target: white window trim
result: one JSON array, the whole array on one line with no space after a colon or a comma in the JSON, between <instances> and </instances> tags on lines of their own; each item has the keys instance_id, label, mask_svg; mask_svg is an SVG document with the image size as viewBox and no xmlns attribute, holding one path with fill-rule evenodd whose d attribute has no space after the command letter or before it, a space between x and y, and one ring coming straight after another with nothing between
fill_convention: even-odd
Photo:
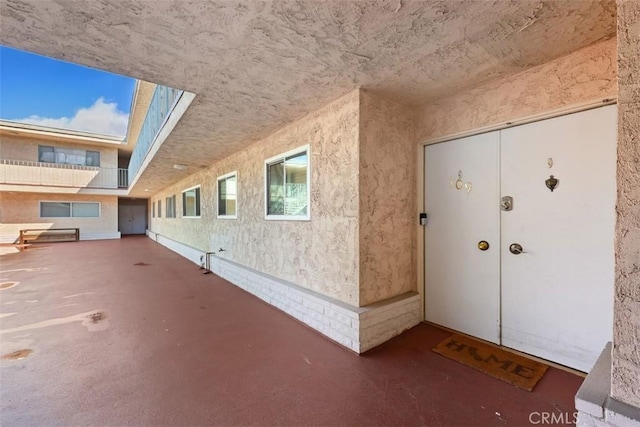
<instances>
[{"instance_id":1,"label":"white window trim","mask_svg":"<svg viewBox=\"0 0 640 427\"><path fill-rule=\"evenodd\" d=\"M238 219L238 196L239 190L238 192L239 182L238 175L237 171L233 171L226 174L217 177L216 186L216 214L218 219ZM231 176L235 176L236 180L236 211L235 215L219 215L219 182L228 178L233 177Z\"/></svg>"},{"instance_id":2,"label":"white window trim","mask_svg":"<svg viewBox=\"0 0 640 427\"><path fill-rule=\"evenodd\" d=\"M310 221L311 211L311 205L310 201L311 191L311 158L310 145L308 144L267 159L264 163L264 216L265 220L292 221ZM306 152L307 158L307 178L307 211L306 215L268 215L268 169L269 165L285 159L285 158L302 152Z\"/></svg>"},{"instance_id":3,"label":"white window trim","mask_svg":"<svg viewBox=\"0 0 640 427\"><path fill-rule=\"evenodd\" d=\"M102 215L101 208L101 202L95 201L81 201L59 200L38 200L39 218L43 219L62 220L60 219L73 220L97 220L101 219ZM42 216L42 210L41 203L70 203L70 217L50 217ZM98 217L77 217L73 216L73 203L91 203L98 204Z\"/></svg>"},{"instance_id":4,"label":"white window trim","mask_svg":"<svg viewBox=\"0 0 640 427\"><path fill-rule=\"evenodd\" d=\"M182 190L181 195L181 203L185 202L184 201L184 197L182 195L187 192L198 188L200 189L200 215L198 216L185 216L184 213L184 206L182 206L181 213L183 214L181 218L190 219L200 219L202 216L202 190L201 185L196 185L189 188Z\"/></svg>"}]
</instances>

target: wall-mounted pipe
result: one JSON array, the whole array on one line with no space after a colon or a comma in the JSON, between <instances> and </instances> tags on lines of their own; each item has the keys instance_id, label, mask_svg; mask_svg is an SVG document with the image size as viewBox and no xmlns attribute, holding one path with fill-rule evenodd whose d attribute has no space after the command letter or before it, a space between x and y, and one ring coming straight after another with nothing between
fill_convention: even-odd
<instances>
[{"instance_id":1,"label":"wall-mounted pipe","mask_svg":"<svg viewBox=\"0 0 640 427\"><path fill-rule=\"evenodd\" d=\"M210 264L210 255L214 255L214 252L206 252L201 256L200 261L201 259L201 264L200 269L205 270L201 273L206 274L207 274L211 273Z\"/></svg>"}]
</instances>

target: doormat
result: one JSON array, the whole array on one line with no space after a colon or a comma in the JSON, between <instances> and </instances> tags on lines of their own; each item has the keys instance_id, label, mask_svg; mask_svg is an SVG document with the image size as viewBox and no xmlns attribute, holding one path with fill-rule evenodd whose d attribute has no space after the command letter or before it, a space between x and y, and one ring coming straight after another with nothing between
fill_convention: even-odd
<instances>
[{"instance_id":1,"label":"doormat","mask_svg":"<svg viewBox=\"0 0 640 427\"><path fill-rule=\"evenodd\" d=\"M528 391L532 390L548 369L547 365L529 359L470 338L459 335L453 335L431 349L435 352L460 363Z\"/></svg>"}]
</instances>

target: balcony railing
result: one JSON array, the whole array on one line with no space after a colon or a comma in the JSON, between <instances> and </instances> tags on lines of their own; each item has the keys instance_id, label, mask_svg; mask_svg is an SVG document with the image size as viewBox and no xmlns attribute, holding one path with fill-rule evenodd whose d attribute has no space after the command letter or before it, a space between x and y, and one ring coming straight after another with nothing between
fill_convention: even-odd
<instances>
[{"instance_id":1,"label":"balcony railing","mask_svg":"<svg viewBox=\"0 0 640 427\"><path fill-rule=\"evenodd\" d=\"M118 188L127 188L128 186L128 169L120 168L118 168Z\"/></svg>"},{"instance_id":2,"label":"balcony railing","mask_svg":"<svg viewBox=\"0 0 640 427\"><path fill-rule=\"evenodd\" d=\"M0 164L0 183L5 184L52 186L82 188L100 188L111 189L122 188L119 184L126 183L126 174L124 175L125 181L120 181L122 169L61 164L1 159Z\"/></svg>"},{"instance_id":3,"label":"balcony railing","mask_svg":"<svg viewBox=\"0 0 640 427\"><path fill-rule=\"evenodd\" d=\"M150 149L184 91L168 87L157 85L154 92L150 105L129 163L128 176L130 179L134 179L139 171Z\"/></svg>"}]
</instances>

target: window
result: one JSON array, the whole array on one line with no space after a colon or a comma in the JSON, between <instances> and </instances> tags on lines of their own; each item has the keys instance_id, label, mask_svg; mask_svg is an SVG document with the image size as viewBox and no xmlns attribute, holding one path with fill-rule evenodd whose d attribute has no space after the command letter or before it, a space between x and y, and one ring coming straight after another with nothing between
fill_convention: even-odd
<instances>
[{"instance_id":1,"label":"window","mask_svg":"<svg viewBox=\"0 0 640 427\"><path fill-rule=\"evenodd\" d=\"M71 202L40 202L40 217L47 217L58 218L71 217Z\"/></svg>"},{"instance_id":2,"label":"window","mask_svg":"<svg viewBox=\"0 0 640 427\"><path fill-rule=\"evenodd\" d=\"M71 205L71 216L73 217L92 218L96 218L100 216L100 207L99 203L77 202L73 202Z\"/></svg>"},{"instance_id":3,"label":"window","mask_svg":"<svg viewBox=\"0 0 640 427\"><path fill-rule=\"evenodd\" d=\"M310 170L309 166L308 145L298 149L267 160L265 164L266 176L266 219L309 220L309 194Z\"/></svg>"},{"instance_id":4,"label":"window","mask_svg":"<svg viewBox=\"0 0 640 427\"><path fill-rule=\"evenodd\" d=\"M182 192L183 213L183 217L189 217L196 218L200 217L201 213L200 204L200 185L186 190Z\"/></svg>"},{"instance_id":5,"label":"window","mask_svg":"<svg viewBox=\"0 0 640 427\"><path fill-rule=\"evenodd\" d=\"M218 218L224 218L233 219L237 218L237 172L232 172L217 178L218 198Z\"/></svg>"},{"instance_id":6,"label":"window","mask_svg":"<svg viewBox=\"0 0 640 427\"><path fill-rule=\"evenodd\" d=\"M96 202L40 202L40 218L96 218L100 217L100 203Z\"/></svg>"},{"instance_id":7,"label":"window","mask_svg":"<svg viewBox=\"0 0 640 427\"><path fill-rule=\"evenodd\" d=\"M152 203L152 217L155 218L156 216L156 203L154 200Z\"/></svg>"},{"instance_id":8,"label":"window","mask_svg":"<svg viewBox=\"0 0 640 427\"><path fill-rule=\"evenodd\" d=\"M41 162L51 163L55 163L55 152L53 147L47 146L39 146L38 149L39 154L38 155L38 161Z\"/></svg>"},{"instance_id":9,"label":"window","mask_svg":"<svg viewBox=\"0 0 640 427\"><path fill-rule=\"evenodd\" d=\"M38 145L38 161L46 163L65 164L99 167L100 165L100 153L97 151L91 151L67 148L62 148L50 146L46 146Z\"/></svg>"},{"instance_id":10,"label":"window","mask_svg":"<svg viewBox=\"0 0 640 427\"><path fill-rule=\"evenodd\" d=\"M175 218L176 216L176 196L174 195L170 197L167 197L165 201L166 207L166 217L169 218Z\"/></svg>"},{"instance_id":11,"label":"window","mask_svg":"<svg viewBox=\"0 0 640 427\"><path fill-rule=\"evenodd\" d=\"M100 152L94 151L87 151L86 154L86 166L100 166Z\"/></svg>"},{"instance_id":12,"label":"window","mask_svg":"<svg viewBox=\"0 0 640 427\"><path fill-rule=\"evenodd\" d=\"M161 218L162 216L162 201L160 200L158 200L157 203L158 208L157 213L158 218Z\"/></svg>"}]
</instances>

